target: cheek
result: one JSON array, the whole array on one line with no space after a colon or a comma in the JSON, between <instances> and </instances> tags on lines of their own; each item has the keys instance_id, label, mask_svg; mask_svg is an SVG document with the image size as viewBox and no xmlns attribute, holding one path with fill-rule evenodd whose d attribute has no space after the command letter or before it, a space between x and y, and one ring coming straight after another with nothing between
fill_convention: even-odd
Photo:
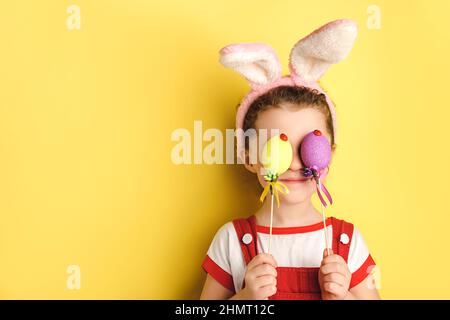
<instances>
[{"instance_id":1,"label":"cheek","mask_svg":"<svg viewBox=\"0 0 450 320\"><path fill-rule=\"evenodd\" d=\"M261 172L262 166L257 166L257 168L255 169L257 169L256 173L258 180L261 185L262 186L264 187L267 183L267 182L264 178L264 177Z\"/></svg>"}]
</instances>

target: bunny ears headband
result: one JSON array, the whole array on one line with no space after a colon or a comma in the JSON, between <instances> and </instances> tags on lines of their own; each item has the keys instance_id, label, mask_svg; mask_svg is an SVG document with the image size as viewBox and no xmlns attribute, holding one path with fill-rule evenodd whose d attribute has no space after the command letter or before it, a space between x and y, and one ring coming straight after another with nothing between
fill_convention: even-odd
<instances>
[{"instance_id":1,"label":"bunny ears headband","mask_svg":"<svg viewBox=\"0 0 450 320\"><path fill-rule=\"evenodd\" d=\"M357 35L357 25L353 21L343 19L331 22L324 25L296 43L290 52L289 63L290 75L281 76L282 68L276 53L269 45L257 43L245 43L228 45L220 50L220 62L226 67L234 70L246 78L250 85L251 90L243 99L237 110L236 120L238 157L244 162L244 136L243 127L245 116L251 104L260 96L272 89L279 86L300 86L318 90L325 95L332 118L334 133L334 138L336 142L336 132L337 126L335 109L331 100L317 82L330 66L341 61L348 55L352 48Z\"/></svg>"}]
</instances>

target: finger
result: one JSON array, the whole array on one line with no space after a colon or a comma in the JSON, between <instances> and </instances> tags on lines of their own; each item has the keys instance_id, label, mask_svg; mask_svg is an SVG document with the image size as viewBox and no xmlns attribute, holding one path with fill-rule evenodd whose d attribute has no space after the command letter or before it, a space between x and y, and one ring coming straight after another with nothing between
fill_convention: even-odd
<instances>
[{"instance_id":1,"label":"finger","mask_svg":"<svg viewBox=\"0 0 450 320\"><path fill-rule=\"evenodd\" d=\"M329 249L329 253L328 255L328 251L326 247L323 252L323 257L325 258L326 256L334 254L333 250L330 248Z\"/></svg>"},{"instance_id":2,"label":"finger","mask_svg":"<svg viewBox=\"0 0 450 320\"><path fill-rule=\"evenodd\" d=\"M341 297L346 295L347 290L342 286L336 283L332 282L327 282L323 284L323 289L328 293Z\"/></svg>"},{"instance_id":3,"label":"finger","mask_svg":"<svg viewBox=\"0 0 450 320\"><path fill-rule=\"evenodd\" d=\"M349 281L349 280L345 275L338 273L331 273L324 276L323 277L323 283L329 282L333 282L345 287L348 285Z\"/></svg>"},{"instance_id":4,"label":"finger","mask_svg":"<svg viewBox=\"0 0 450 320\"><path fill-rule=\"evenodd\" d=\"M263 264L261 264L253 268L251 272L255 277L257 277L265 275L271 275L275 277L277 277L277 271L272 265L265 263Z\"/></svg>"},{"instance_id":5,"label":"finger","mask_svg":"<svg viewBox=\"0 0 450 320\"><path fill-rule=\"evenodd\" d=\"M346 263L345 261L340 255L336 254L331 254L333 255L326 256L322 261L322 265L328 263L335 262L342 263Z\"/></svg>"},{"instance_id":6,"label":"finger","mask_svg":"<svg viewBox=\"0 0 450 320\"><path fill-rule=\"evenodd\" d=\"M272 296L277 292L277 288L276 285L268 285L261 288L260 289L261 295L267 299L268 299L268 297Z\"/></svg>"},{"instance_id":7,"label":"finger","mask_svg":"<svg viewBox=\"0 0 450 320\"><path fill-rule=\"evenodd\" d=\"M261 288L265 286L275 286L277 285L277 281L276 278L270 275L264 275L266 276L262 276L255 279L254 284L256 288Z\"/></svg>"},{"instance_id":8,"label":"finger","mask_svg":"<svg viewBox=\"0 0 450 320\"><path fill-rule=\"evenodd\" d=\"M324 275L336 272L336 273L340 273L344 275L345 275L349 274L348 267L342 263L332 262L333 263L328 263L321 266L320 271L321 274Z\"/></svg>"},{"instance_id":9,"label":"finger","mask_svg":"<svg viewBox=\"0 0 450 320\"><path fill-rule=\"evenodd\" d=\"M324 275L335 272L340 273L345 275L349 273L348 268L345 264L340 263L336 262L330 262L332 263L328 263L321 266L320 271L323 275Z\"/></svg>"},{"instance_id":10,"label":"finger","mask_svg":"<svg viewBox=\"0 0 450 320\"><path fill-rule=\"evenodd\" d=\"M253 258L248 265L248 270L250 270L258 265L262 264L263 263L267 263L273 265L273 267L277 267L277 264L275 260L272 255L264 253L260 253L262 254L258 254L255 258Z\"/></svg>"}]
</instances>

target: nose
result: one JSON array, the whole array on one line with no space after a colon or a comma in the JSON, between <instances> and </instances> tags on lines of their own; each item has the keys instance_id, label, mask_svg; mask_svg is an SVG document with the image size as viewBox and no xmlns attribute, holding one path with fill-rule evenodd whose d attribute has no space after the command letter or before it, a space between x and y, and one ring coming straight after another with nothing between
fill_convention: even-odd
<instances>
[{"instance_id":1,"label":"nose","mask_svg":"<svg viewBox=\"0 0 450 320\"><path fill-rule=\"evenodd\" d=\"M290 166L289 169L293 171L297 171L301 169L303 166L302 162L300 158L299 152L294 152L293 155L292 161Z\"/></svg>"}]
</instances>

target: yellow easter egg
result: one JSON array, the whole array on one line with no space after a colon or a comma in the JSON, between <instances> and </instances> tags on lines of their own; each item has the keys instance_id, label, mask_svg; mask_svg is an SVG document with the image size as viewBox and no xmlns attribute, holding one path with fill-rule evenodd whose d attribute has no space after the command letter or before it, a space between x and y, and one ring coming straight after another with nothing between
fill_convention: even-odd
<instances>
[{"instance_id":1,"label":"yellow easter egg","mask_svg":"<svg viewBox=\"0 0 450 320\"><path fill-rule=\"evenodd\" d=\"M261 162L269 175L273 176L274 175L277 177L286 171L287 171L291 164L293 155L292 146L288 139L286 135L282 133L282 134L271 137L266 143L262 149Z\"/></svg>"}]
</instances>

